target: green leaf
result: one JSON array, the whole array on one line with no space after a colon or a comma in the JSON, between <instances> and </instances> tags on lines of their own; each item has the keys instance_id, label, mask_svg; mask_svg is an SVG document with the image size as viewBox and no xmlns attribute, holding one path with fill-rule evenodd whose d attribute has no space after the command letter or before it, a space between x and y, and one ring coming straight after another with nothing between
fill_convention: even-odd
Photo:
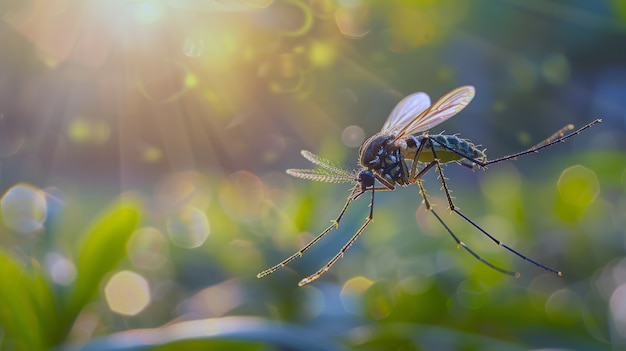
<instances>
[{"instance_id":1,"label":"green leaf","mask_svg":"<svg viewBox=\"0 0 626 351\"><path fill-rule=\"evenodd\" d=\"M6 339L3 343L9 344L18 350L45 350L49 348L52 336L48 323L55 315L55 304L51 290L38 269L34 275L7 253L0 251L0 276L4 282L0 286L0 323L6 334Z\"/></svg>"},{"instance_id":2,"label":"green leaf","mask_svg":"<svg viewBox=\"0 0 626 351\"><path fill-rule=\"evenodd\" d=\"M78 255L76 284L67 304L66 327L70 327L74 320L86 304L92 301L97 295L101 281L107 273L111 272L127 254L126 244L130 237L137 227L140 214L139 207L136 202L126 202L115 205L100 217L87 233L84 243Z\"/></svg>"},{"instance_id":3,"label":"green leaf","mask_svg":"<svg viewBox=\"0 0 626 351\"><path fill-rule=\"evenodd\" d=\"M43 336L48 346L55 345L55 341L58 339L58 335L62 334L61 326L58 322L59 313L57 300L49 282L45 277L43 271L37 266L33 273L33 275L29 290L32 298L33 307L37 316L37 320Z\"/></svg>"}]
</instances>

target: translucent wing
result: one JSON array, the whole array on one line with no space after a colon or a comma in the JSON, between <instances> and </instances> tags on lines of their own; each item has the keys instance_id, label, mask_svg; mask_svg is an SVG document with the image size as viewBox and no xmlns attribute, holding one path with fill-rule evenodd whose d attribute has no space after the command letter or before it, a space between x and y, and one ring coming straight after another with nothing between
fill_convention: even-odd
<instances>
[{"instance_id":1,"label":"translucent wing","mask_svg":"<svg viewBox=\"0 0 626 351\"><path fill-rule=\"evenodd\" d=\"M415 117L411 122L407 124L400 130L396 136L396 140L406 135L410 135L416 133L426 131L442 123L455 115L467 106L473 98L475 94L475 90L473 86L462 86L451 91L439 99L432 105Z\"/></svg>"},{"instance_id":2,"label":"translucent wing","mask_svg":"<svg viewBox=\"0 0 626 351\"><path fill-rule=\"evenodd\" d=\"M322 168L316 169L289 169L285 172L292 176L308 180L337 183L355 182L355 176L346 170L332 165L327 161L322 159L318 156L306 150L302 150L301 153L307 160Z\"/></svg>"},{"instance_id":3,"label":"translucent wing","mask_svg":"<svg viewBox=\"0 0 626 351\"><path fill-rule=\"evenodd\" d=\"M410 95L401 100L395 107L387 119L381 130L381 133L391 133L399 131L413 120L417 116L419 115L430 106L431 101L428 95L422 92L418 92Z\"/></svg>"}]
</instances>

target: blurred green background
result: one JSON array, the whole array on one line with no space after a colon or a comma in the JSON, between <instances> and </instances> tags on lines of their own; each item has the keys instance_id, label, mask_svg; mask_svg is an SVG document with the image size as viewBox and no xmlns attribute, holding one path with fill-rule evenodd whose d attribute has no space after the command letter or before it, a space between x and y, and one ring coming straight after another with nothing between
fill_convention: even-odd
<instances>
[{"instance_id":1,"label":"blurred green background","mask_svg":"<svg viewBox=\"0 0 626 351\"><path fill-rule=\"evenodd\" d=\"M87 350L343 350L623 350L626 345L626 12L625 1L564 1L516 0L500 1L230 0L114 0L0 0L0 280L0 350L82 349ZM457 133L484 147L492 159L535 145L569 122L579 126L601 117L603 123L543 152L475 171L451 163L443 167L457 206L488 232L528 256L565 272L561 279L515 257L448 210L435 173L423 178L440 216L463 241L491 262L521 272L518 279L494 272L458 248L436 219L425 211L416 186L376 195L374 222L334 268L313 284L299 288L296 283L322 266L363 222L368 210L366 196L350 207L339 228L290 266L260 280L255 275L294 252L334 220L349 193L350 185L317 183L288 177L284 169L311 167L298 151L305 148L348 169L356 168L359 144L381 128L392 107L405 95L422 90L435 99L459 85L475 85L478 95L463 112L430 132Z\"/></svg>"}]
</instances>

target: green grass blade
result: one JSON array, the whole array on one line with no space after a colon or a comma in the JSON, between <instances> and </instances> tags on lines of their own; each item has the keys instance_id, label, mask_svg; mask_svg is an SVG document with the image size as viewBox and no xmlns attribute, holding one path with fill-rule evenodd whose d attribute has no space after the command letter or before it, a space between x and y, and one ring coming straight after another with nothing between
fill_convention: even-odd
<instances>
[{"instance_id":1,"label":"green grass blade","mask_svg":"<svg viewBox=\"0 0 626 351\"><path fill-rule=\"evenodd\" d=\"M74 289L67 302L66 317L67 328L71 327L71 324L86 304L92 301L97 295L101 281L107 273L111 272L127 254L126 244L130 237L137 227L140 215L139 205L135 203L124 202L114 206L100 217L87 233L85 240L78 255L76 283Z\"/></svg>"},{"instance_id":2,"label":"green grass blade","mask_svg":"<svg viewBox=\"0 0 626 351\"><path fill-rule=\"evenodd\" d=\"M5 339L3 343L10 344L15 350L47 350L51 341L49 331L44 323L54 316L54 300L50 289L40 275L34 278L28 270L7 253L0 251L0 277L2 277L2 284L0 284L0 324L5 333Z\"/></svg>"}]
</instances>

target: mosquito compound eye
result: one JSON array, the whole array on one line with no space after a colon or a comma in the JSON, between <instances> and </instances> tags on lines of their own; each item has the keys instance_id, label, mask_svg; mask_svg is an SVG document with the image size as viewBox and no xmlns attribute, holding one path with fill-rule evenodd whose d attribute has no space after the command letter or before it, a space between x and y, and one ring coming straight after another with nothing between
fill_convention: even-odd
<instances>
[{"instance_id":1,"label":"mosquito compound eye","mask_svg":"<svg viewBox=\"0 0 626 351\"><path fill-rule=\"evenodd\" d=\"M371 171L363 170L358 173L357 179L359 183L360 183L363 190L374 185L375 181L375 177Z\"/></svg>"}]
</instances>

